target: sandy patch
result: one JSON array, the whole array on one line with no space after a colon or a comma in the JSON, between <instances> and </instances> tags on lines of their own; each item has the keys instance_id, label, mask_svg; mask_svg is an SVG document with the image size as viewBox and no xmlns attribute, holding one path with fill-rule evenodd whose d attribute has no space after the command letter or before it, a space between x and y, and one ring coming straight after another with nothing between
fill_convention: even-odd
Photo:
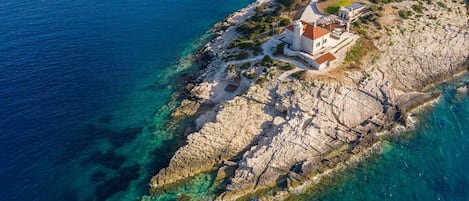
<instances>
[{"instance_id":1,"label":"sandy patch","mask_svg":"<svg viewBox=\"0 0 469 201\"><path fill-rule=\"evenodd\" d=\"M398 16L396 12L392 7L391 5L387 4L384 6L383 16L379 18L379 21L382 26L394 26L398 24L400 18Z\"/></svg>"}]
</instances>

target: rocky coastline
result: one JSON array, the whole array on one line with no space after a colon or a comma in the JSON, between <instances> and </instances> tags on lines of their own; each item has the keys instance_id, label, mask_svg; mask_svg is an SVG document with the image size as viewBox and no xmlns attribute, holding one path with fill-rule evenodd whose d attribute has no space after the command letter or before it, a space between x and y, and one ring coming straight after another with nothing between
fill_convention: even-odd
<instances>
[{"instance_id":1,"label":"rocky coastline","mask_svg":"<svg viewBox=\"0 0 469 201\"><path fill-rule=\"evenodd\" d=\"M439 92L427 91L427 87L468 69L469 33L469 19L465 6L457 2L447 2L449 10L434 3L424 5L425 9L419 18L399 19L398 12L390 6L386 18L394 19L383 29L378 29L372 39L379 52L379 58L374 62L363 62L358 69L343 68L321 74L313 73L301 78L290 76L285 79L272 78L261 84L247 83L238 83L243 89L234 94L217 90L217 78L224 70L223 52L236 37L235 27L253 15L253 10L259 5L273 3L268 0L260 0L230 16L213 28L214 38L197 54L203 68L185 88L190 96L173 114L174 119L195 118L194 131L187 138L187 143L176 152L168 166L153 177L150 184L152 192L157 192L203 172L216 171L219 187L223 192L216 196L216 200L233 200L256 197L262 200L283 199L292 194L298 194L312 185L317 184L321 177L335 170L344 169L349 164L366 157L371 152L379 151L382 136L377 133L388 133L398 126L405 126L408 112L423 104L439 97ZM417 2L412 1L392 2L393 7L409 9ZM260 192L273 189L277 192L274 196L267 196ZM461 91L468 90L466 85Z\"/></svg>"}]
</instances>

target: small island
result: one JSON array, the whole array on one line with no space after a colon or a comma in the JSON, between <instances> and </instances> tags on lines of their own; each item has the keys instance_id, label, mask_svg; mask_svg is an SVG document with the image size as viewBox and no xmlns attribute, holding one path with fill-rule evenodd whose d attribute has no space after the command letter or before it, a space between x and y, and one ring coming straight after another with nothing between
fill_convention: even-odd
<instances>
[{"instance_id":1,"label":"small island","mask_svg":"<svg viewBox=\"0 0 469 201\"><path fill-rule=\"evenodd\" d=\"M168 165L152 178L150 186L153 194L172 188L200 174L209 173L216 175L213 185L217 190L211 200L247 200L254 198L260 200L287 199L319 184L323 178L380 152L381 144L386 137L407 126L407 113L419 106L438 99L440 93L429 90L429 86L468 70L469 64L469 46L468 5L462 1L421 0L417 1L374 0L370 1L339 1L260 0L235 13L216 25L213 30L214 37L198 54L203 67L195 79L186 85L188 96L173 113L173 119L195 118L192 129L187 136L187 143L176 152Z\"/></svg>"}]
</instances>

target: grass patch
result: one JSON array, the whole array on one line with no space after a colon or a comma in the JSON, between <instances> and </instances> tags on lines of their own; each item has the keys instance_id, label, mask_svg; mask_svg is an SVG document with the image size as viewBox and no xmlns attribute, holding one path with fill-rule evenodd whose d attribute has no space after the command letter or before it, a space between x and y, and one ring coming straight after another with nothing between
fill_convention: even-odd
<instances>
[{"instance_id":1,"label":"grass patch","mask_svg":"<svg viewBox=\"0 0 469 201\"><path fill-rule=\"evenodd\" d=\"M371 50L376 49L372 41L364 39L359 39L355 45L347 52L345 59L344 58L345 63L350 63L361 64L361 60L363 57L364 56L371 51Z\"/></svg>"},{"instance_id":2,"label":"grass patch","mask_svg":"<svg viewBox=\"0 0 469 201\"><path fill-rule=\"evenodd\" d=\"M353 4L353 1L349 0L344 0L339 2L338 2L326 8L326 12L330 14L334 14L337 13L341 6L342 7L348 6Z\"/></svg>"}]
</instances>

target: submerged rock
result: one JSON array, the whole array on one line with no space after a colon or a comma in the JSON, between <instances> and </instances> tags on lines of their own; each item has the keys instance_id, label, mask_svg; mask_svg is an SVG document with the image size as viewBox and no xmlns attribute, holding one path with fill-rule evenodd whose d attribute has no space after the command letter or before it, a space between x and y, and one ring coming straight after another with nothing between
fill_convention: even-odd
<instances>
[{"instance_id":1,"label":"submerged rock","mask_svg":"<svg viewBox=\"0 0 469 201\"><path fill-rule=\"evenodd\" d=\"M181 104L171 115L173 119L178 120L192 116L196 114L199 109L201 105L199 102L185 99L185 100L182 101Z\"/></svg>"},{"instance_id":2,"label":"submerged rock","mask_svg":"<svg viewBox=\"0 0 469 201\"><path fill-rule=\"evenodd\" d=\"M464 84L463 84L459 86L458 86L456 91L458 95L460 95L467 94L469 91L469 82Z\"/></svg>"}]
</instances>

